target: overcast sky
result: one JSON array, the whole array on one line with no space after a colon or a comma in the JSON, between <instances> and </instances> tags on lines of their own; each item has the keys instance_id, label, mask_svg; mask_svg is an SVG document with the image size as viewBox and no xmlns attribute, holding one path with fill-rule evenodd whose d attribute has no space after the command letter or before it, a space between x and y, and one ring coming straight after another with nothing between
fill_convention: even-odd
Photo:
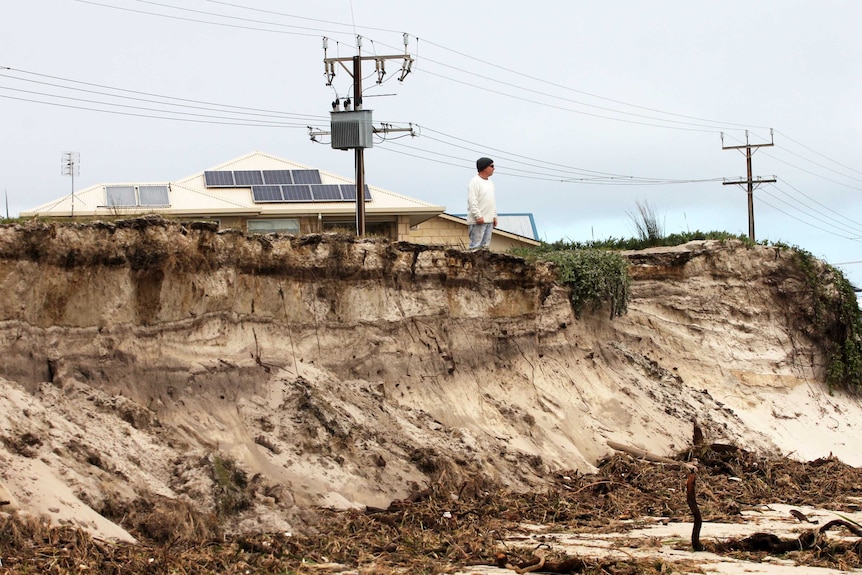
<instances>
[{"instance_id":1,"label":"overcast sky","mask_svg":"<svg viewBox=\"0 0 862 575\"><path fill-rule=\"evenodd\" d=\"M401 55L406 32L413 70L400 82L400 60L388 59L380 85L371 60L363 63L364 108L373 110L374 125L413 126L418 138L395 132L366 151L366 181L371 184L444 206L449 213L465 212L466 182L475 172L475 159L486 154L495 160L499 212L534 214L541 239L582 241L636 235L631 217L643 203L653 207L666 233L717 230L748 234L746 189L721 182L746 178L745 154L724 147L751 144L775 143L753 151L753 175L778 179L754 190L756 238L799 246L840 267L855 285L862 285L862 177L860 123L862 40L862 3L855 0L586 1L340 0L298 2L285 0L5 0L0 17L0 68L0 112L0 186L7 192L10 216L71 192L71 178L61 175L60 160L65 150L81 153L75 189L101 183L160 182L181 178L256 150L353 178L355 155L310 141L308 127L327 131L332 100L352 94L351 76L338 66L331 86L326 85L322 37L329 37L327 57L351 57L357 53L357 35L362 37L361 55Z\"/></svg>"}]
</instances>

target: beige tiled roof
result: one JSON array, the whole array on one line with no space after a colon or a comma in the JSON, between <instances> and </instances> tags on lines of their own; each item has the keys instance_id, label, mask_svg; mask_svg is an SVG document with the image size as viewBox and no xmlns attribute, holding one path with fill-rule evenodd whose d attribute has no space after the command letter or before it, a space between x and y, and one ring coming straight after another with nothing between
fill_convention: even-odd
<instances>
[{"instance_id":1,"label":"beige tiled roof","mask_svg":"<svg viewBox=\"0 0 862 575\"><path fill-rule=\"evenodd\" d=\"M73 215L86 216L108 215L117 212L124 214L140 212L156 212L178 215L214 216L232 214L258 215L319 214L327 215L350 214L355 213L355 202L286 203L254 203L250 187L217 188L207 187L204 180L204 171L239 170L283 170L316 169L261 152L253 152L172 182L133 182L100 184L75 192L74 203L71 194L21 213L24 218L40 215L51 216L66 216ZM412 214L422 219L442 213L445 207L436 205L370 185L372 200L366 203L366 214ZM170 206L165 208L148 206L136 208L114 208L106 206L105 187L122 185L130 186L153 185L168 185ZM319 170L323 184L354 184L354 180Z\"/></svg>"}]
</instances>

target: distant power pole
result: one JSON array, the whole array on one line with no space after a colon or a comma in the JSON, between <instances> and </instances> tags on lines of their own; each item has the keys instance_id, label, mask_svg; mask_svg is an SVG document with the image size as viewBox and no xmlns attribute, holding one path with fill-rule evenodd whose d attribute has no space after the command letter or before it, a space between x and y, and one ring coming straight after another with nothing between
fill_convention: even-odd
<instances>
[{"instance_id":1,"label":"distant power pole","mask_svg":"<svg viewBox=\"0 0 862 575\"><path fill-rule=\"evenodd\" d=\"M755 184L759 185L765 183L773 183L777 181L774 175L771 179L764 179L758 176L755 180L752 175L752 157L753 151L761 147L774 146L773 130L770 130L771 143L755 144L749 144L749 132L746 129L746 144L734 146L721 146L725 150L732 149L745 150L746 163L747 167L747 178L723 182L723 185L736 185L747 184L748 209L749 239L755 241L754 209L753 200L753 193L755 188ZM724 134L721 132L722 145L724 141Z\"/></svg>"},{"instance_id":2,"label":"distant power pole","mask_svg":"<svg viewBox=\"0 0 862 575\"><path fill-rule=\"evenodd\" d=\"M69 152L64 152L61 158L61 174L71 176L72 191L71 196L71 217L74 218L74 198L75 194L74 177L80 173L80 156L79 152L67 151Z\"/></svg>"},{"instance_id":3,"label":"distant power pole","mask_svg":"<svg viewBox=\"0 0 862 575\"><path fill-rule=\"evenodd\" d=\"M325 57L328 46L327 39L323 39L326 85L330 87L335 76L335 63L340 64L353 79L353 103L348 97L343 102L344 110L340 112L338 99L333 103L332 122L333 148L344 149L355 148L356 196L356 236L365 236L365 203L364 190L365 186L364 149L371 146L371 134L376 131L371 125L371 110L364 114L350 114L351 104L355 112L362 112L362 62L374 60L377 77L377 84L381 84L385 76L385 61L390 60L402 60L400 82L412 71L413 58L407 52L408 36L405 32L403 36L405 53L400 55L361 56L362 37L357 35L357 55L351 57L335 58ZM384 127L381 131L411 131ZM311 132L312 138L324 132ZM346 62L352 62L352 69L346 66ZM345 115L358 117L348 119ZM335 134L340 135L337 142Z\"/></svg>"}]
</instances>

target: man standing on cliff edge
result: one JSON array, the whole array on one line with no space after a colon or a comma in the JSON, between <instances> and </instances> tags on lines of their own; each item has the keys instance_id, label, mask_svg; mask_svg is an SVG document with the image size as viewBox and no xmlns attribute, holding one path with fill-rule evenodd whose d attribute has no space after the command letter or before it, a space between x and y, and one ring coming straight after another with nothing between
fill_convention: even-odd
<instances>
[{"instance_id":1,"label":"man standing on cliff edge","mask_svg":"<svg viewBox=\"0 0 862 575\"><path fill-rule=\"evenodd\" d=\"M490 243L493 230L497 225L497 218L495 192L494 184L488 179L494 174L494 163L492 159L485 157L477 159L476 165L478 173L468 182L467 223L468 221L469 249L487 248Z\"/></svg>"}]
</instances>

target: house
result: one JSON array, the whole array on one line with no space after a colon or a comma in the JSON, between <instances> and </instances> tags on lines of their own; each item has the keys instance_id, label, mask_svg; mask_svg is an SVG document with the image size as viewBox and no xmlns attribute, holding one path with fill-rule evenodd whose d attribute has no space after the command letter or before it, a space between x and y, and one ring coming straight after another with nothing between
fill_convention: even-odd
<instances>
[{"instance_id":1,"label":"house","mask_svg":"<svg viewBox=\"0 0 862 575\"><path fill-rule=\"evenodd\" d=\"M355 232L356 228L356 181L260 152L253 152L212 168L172 182L132 182L95 185L22 213L21 217L64 218L109 218L154 213L182 220L205 220L217 222L220 228L235 228L250 233L279 233L302 234L335 231ZM399 241L466 247L467 239L466 219L446 214L443 207L367 184L364 191L366 233ZM501 225L493 236L491 249L501 252L513 247L535 246L540 243L535 237L504 230Z\"/></svg>"}]
</instances>

